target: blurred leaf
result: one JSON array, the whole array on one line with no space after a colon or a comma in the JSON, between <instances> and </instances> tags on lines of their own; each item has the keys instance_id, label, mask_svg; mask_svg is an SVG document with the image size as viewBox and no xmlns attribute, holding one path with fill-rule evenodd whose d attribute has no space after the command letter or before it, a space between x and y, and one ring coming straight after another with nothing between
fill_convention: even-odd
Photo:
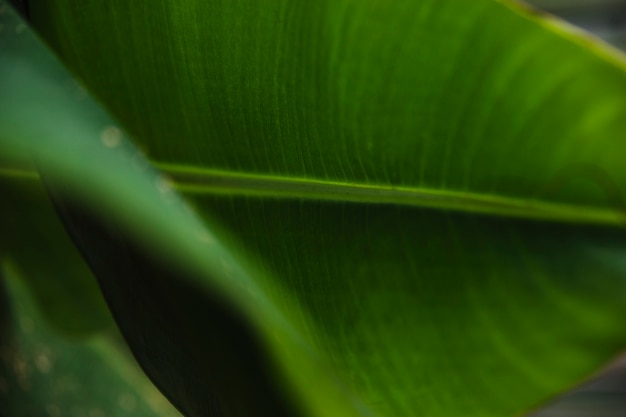
<instances>
[{"instance_id":1,"label":"blurred leaf","mask_svg":"<svg viewBox=\"0 0 626 417\"><path fill-rule=\"evenodd\" d=\"M0 190L2 197L0 204L0 255L8 257L20 268L22 275L29 286L46 317L56 328L71 335L78 335L107 328L113 324L97 283L70 240L63 234L63 227L49 203L46 193L34 172L25 170L14 170L10 171L5 169L0 178Z\"/></svg>"},{"instance_id":2,"label":"blurred leaf","mask_svg":"<svg viewBox=\"0 0 626 417\"><path fill-rule=\"evenodd\" d=\"M188 415L346 415L511 416L522 412L579 381L623 348L626 338L625 188L626 74L623 56L551 19L534 16L524 8L505 1L321 1L214 1L144 3L119 1L79 3L32 1L32 19L63 59L129 131L152 162L173 179L158 177L126 140L124 133L88 99L77 100L61 80L67 77L27 36L6 37L0 85L7 93L0 101L0 152L16 152L21 146L34 153L67 227L99 279L110 306L134 353L158 386ZM204 224L170 187L183 191ZM34 113L39 123L26 123Z\"/></svg>"},{"instance_id":3,"label":"blurred leaf","mask_svg":"<svg viewBox=\"0 0 626 417\"><path fill-rule=\"evenodd\" d=\"M67 74L25 28L7 31L0 46L0 88L3 92L0 102L0 152L5 160L21 161L24 155L31 155L46 175L47 187L52 187L57 195L69 194L87 206L118 238L119 247L107 247L111 239L100 242L100 252L88 258L93 269L104 264L109 275L99 277L105 290L118 285L124 291L109 301L124 333L138 343L131 346L142 365L169 395L180 393L173 401L185 411L205 415L216 408L215 390L228 399L227 406L242 415L258 409L257 415L278 415L276 407L288 407L293 388L285 384L270 355L292 358L298 362L297 379L325 382L329 379L324 370L311 365L316 361L295 333L293 328L262 293L259 285L233 256L168 187L166 180L155 172L113 124L112 120L87 96L75 94L76 88ZM231 331L234 336L229 339L218 333L214 335L205 325L216 319L216 328L237 324ZM278 336L272 343L274 350L268 355L255 333ZM4 24L11 29L23 26L12 14L5 14ZM204 310L189 324L185 314L200 305ZM224 265L232 265L237 280L223 274ZM197 303L175 296L186 292L188 297L203 295ZM134 308L138 315L126 317L118 314ZM241 369L249 361L260 371L248 374L255 369ZM259 375L264 375L272 381L259 386ZM38 123L29 123L32 113L39 114ZM337 385L331 382L326 390L337 393ZM206 304L211 298L226 306ZM242 359L236 354L242 352L251 356ZM245 337L245 331L252 334L252 341ZM211 314L217 312L225 311L218 318ZM225 338L223 344L215 343L216 339ZM26 176L38 179L38 172ZM219 321L230 316L236 317L229 321ZM200 322L204 329L194 329ZM37 233L35 228L23 232ZM133 286L138 281L144 288ZM159 267L151 267L157 259ZM153 300L151 292L160 297ZM268 404L275 407L258 408ZM337 402L348 401L340 397Z\"/></svg>"},{"instance_id":4,"label":"blurred leaf","mask_svg":"<svg viewBox=\"0 0 626 417\"><path fill-rule=\"evenodd\" d=\"M0 341L0 412L3 416L20 417L42 416L57 417L102 417L123 415L130 417L175 417L179 415L130 361L128 355L109 337L99 336L88 340L72 341L65 340L48 327L39 314L23 283L9 267L5 264L0 287L3 326Z\"/></svg>"}]
</instances>

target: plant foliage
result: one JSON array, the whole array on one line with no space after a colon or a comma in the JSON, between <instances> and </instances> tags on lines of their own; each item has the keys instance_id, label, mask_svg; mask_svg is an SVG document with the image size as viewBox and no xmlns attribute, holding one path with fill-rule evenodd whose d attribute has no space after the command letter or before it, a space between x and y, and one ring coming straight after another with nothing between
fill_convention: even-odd
<instances>
[{"instance_id":1,"label":"plant foliage","mask_svg":"<svg viewBox=\"0 0 626 417\"><path fill-rule=\"evenodd\" d=\"M560 22L509 1L399 0L252 1L206 0L140 2L39 0L28 3L32 24L59 59L0 1L0 172L2 176L2 246L9 295L19 306L3 314L8 324L25 314L20 308L29 288L49 324L74 337L110 333L112 328L88 265L133 355L158 388L187 416L511 416L527 411L586 377L622 349L626 340L626 237L624 233L626 62L621 54ZM46 390L22 388L26 395L65 410L84 410L84 401L92 401L102 413L114 413L108 394L81 367L67 369L84 383L83 391L55 396L62 377L51 373ZM0 412L28 416L14 356L4 358ZM119 367L102 370L106 385L143 399ZM7 324L2 349L11 352L30 349L17 329ZM84 355L99 370L109 357ZM89 343L78 348L63 340L58 350L93 349ZM52 329L31 337L59 337ZM135 401L134 415L150 415Z\"/></svg>"}]
</instances>

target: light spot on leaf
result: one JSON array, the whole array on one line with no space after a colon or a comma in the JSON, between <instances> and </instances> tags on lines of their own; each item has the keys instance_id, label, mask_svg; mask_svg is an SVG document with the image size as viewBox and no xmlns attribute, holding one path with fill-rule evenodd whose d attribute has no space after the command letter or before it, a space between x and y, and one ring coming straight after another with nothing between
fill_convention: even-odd
<instances>
[{"instance_id":1,"label":"light spot on leaf","mask_svg":"<svg viewBox=\"0 0 626 417\"><path fill-rule=\"evenodd\" d=\"M121 130L115 126L108 126L102 131L100 136L103 143L106 147L110 148L114 148L120 145L123 136Z\"/></svg>"},{"instance_id":2,"label":"light spot on leaf","mask_svg":"<svg viewBox=\"0 0 626 417\"><path fill-rule=\"evenodd\" d=\"M204 230L197 230L196 232L196 236L197 240L204 244L209 245L214 245L215 243L215 239Z\"/></svg>"},{"instance_id":3,"label":"light spot on leaf","mask_svg":"<svg viewBox=\"0 0 626 417\"><path fill-rule=\"evenodd\" d=\"M31 371L30 367L24 358L18 355L16 355L13 362L13 369L20 387L24 391L30 390L31 386L29 379L29 376Z\"/></svg>"},{"instance_id":4,"label":"light spot on leaf","mask_svg":"<svg viewBox=\"0 0 626 417\"><path fill-rule=\"evenodd\" d=\"M40 372L45 374L46 373L50 372L50 371L52 367L52 362L50 358L47 354L43 353L39 353L35 358L35 364L37 368Z\"/></svg>"},{"instance_id":5,"label":"light spot on leaf","mask_svg":"<svg viewBox=\"0 0 626 417\"><path fill-rule=\"evenodd\" d=\"M123 393L119 395L118 399L118 403L119 405L124 411L131 412L135 410L137 406L137 401L135 397L131 394L129 393Z\"/></svg>"},{"instance_id":6,"label":"light spot on leaf","mask_svg":"<svg viewBox=\"0 0 626 417\"><path fill-rule=\"evenodd\" d=\"M34 328L34 322L31 318L27 317L24 317L20 319L20 325L21 329L24 333L28 334L32 333L32 332Z\"/></svg>"},{"instance_id":7,"label":"light spot on leaf","mask_svg":"<svg viewBox=\"0 0 626 417\"><path fill-rule=\"evenodd\" d=\"M54 404L48 404L46 407L46 411L49 416L52 417L60 417L61 415L61 411L58 405Z\"/></svg>"},{"instance_id":8,"label":"light spot on leaf","mask_svg":"<svg viewBox=\"0 0 626 417\"><path fill-rule=\"evenodd\" d=\"M161 176L157 178L156 183L157 188L160 193L164 195L168 195L172 192L173 186L172 187L173 182L169 178L164 176Z\"/></svg>"},{"instance_id":9,"label":"light spot on leaf","mask_svg":"<svg viewBox=\"0 0 626 417\"><path fill-rule=\"evenodd\" d=\"M106 415L104 411L100 409L92 409L91 411L90 409L88 416L91 417L106 417Z\"/></svg>"}]
</instances>

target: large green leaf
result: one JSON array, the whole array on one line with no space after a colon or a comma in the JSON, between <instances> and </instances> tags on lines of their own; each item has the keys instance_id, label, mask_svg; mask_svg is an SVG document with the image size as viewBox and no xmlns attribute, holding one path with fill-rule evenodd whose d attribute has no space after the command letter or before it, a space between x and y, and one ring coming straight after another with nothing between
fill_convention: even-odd
<instances>
[{"instance_id":1,"label":"large green leaf","mask_svg":"<svg viewBox=\"0 0 626 417\"><path fill-rule=\"evenodd\" d=\"M18 147L8 136L35 144L65 221L99 279L118 322L139 359L155 381L189 415L205 415L214 402L206 394L214 393L225 415L268 415L295 412L311 415L348 415L509 416L523 411L583 378L624 347L626 300L623 191L625 185L626 73L622 56L550 19L538 18L509 2L409 1L238 1L154 2L32 2L30 9L35 23L64 60L129 131L156 166L167 173L211 228L206 229L160 179L144 166L106 119L31 68L51 68L9 53L21 66L3 86L14 94L0 101L5 153ZM40 123L31 125L19 119L29 110Z\"/></svg>"},{"instance_id":2,"label":"large green leaf","mask_svg":"<svg viewBox=\"0 0 626 417\"><path fill-rule=\"evenodd\" d=\"M194 167L322 181L464 193L479 199L484 195L601 205L614 204L594 181L583 191L578 183L545 193L547 185L565 177L587 181L586 166L596 166L617 182L625 169L620 152L607 152L619 129L624 130L624 57L580 36L569 40L543 27L507 2L439 0L367 1L187 1L184 7L174 1L162 1L153 6L121 1L69 5L60 1L32 2L31 11L34 20L65 61L126 127L152 160ZM555 25L544 19L543 26ZM581 43L593 49L582 50Z\"/></svg>"}]
</instances>

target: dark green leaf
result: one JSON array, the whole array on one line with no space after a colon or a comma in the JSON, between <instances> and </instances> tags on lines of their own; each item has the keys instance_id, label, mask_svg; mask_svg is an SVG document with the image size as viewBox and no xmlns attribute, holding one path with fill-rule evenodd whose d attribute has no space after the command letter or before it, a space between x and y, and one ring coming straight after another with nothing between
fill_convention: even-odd
<instances>
[{"instance_id":1,"label":"dark green leaf","mask_svg":"<svg viewBox=\"0 0 626 417\"><path fill-rule=\"evenodd\" d=\"M88 339L68 341L62 338L46 324L29 295L25 285L8 264L4 264L0 284L0 304L3 310L0 314L0 412L3 416L18 417L105 417L110 416L147 417L175 417L179 415L130 361L129 356L113 338L101 336Z\"/></svg>"},{"instance_id":2,"label":"dark green leaf","mask_svg":"<svg viewBox=\"0 0 626 417\"><path fill-rule=\"evenodd\" d=\"M76 335L103 329L112 325L108 311L96 282L69 239L64 234L63 227L49 203L44 189L33 171L15 170L4 169L0 178L0 190L2 197L0 204L0 255L9 258L17 265L48 320L57 328L69 334Z\"/></svg>"}]
</instances>

